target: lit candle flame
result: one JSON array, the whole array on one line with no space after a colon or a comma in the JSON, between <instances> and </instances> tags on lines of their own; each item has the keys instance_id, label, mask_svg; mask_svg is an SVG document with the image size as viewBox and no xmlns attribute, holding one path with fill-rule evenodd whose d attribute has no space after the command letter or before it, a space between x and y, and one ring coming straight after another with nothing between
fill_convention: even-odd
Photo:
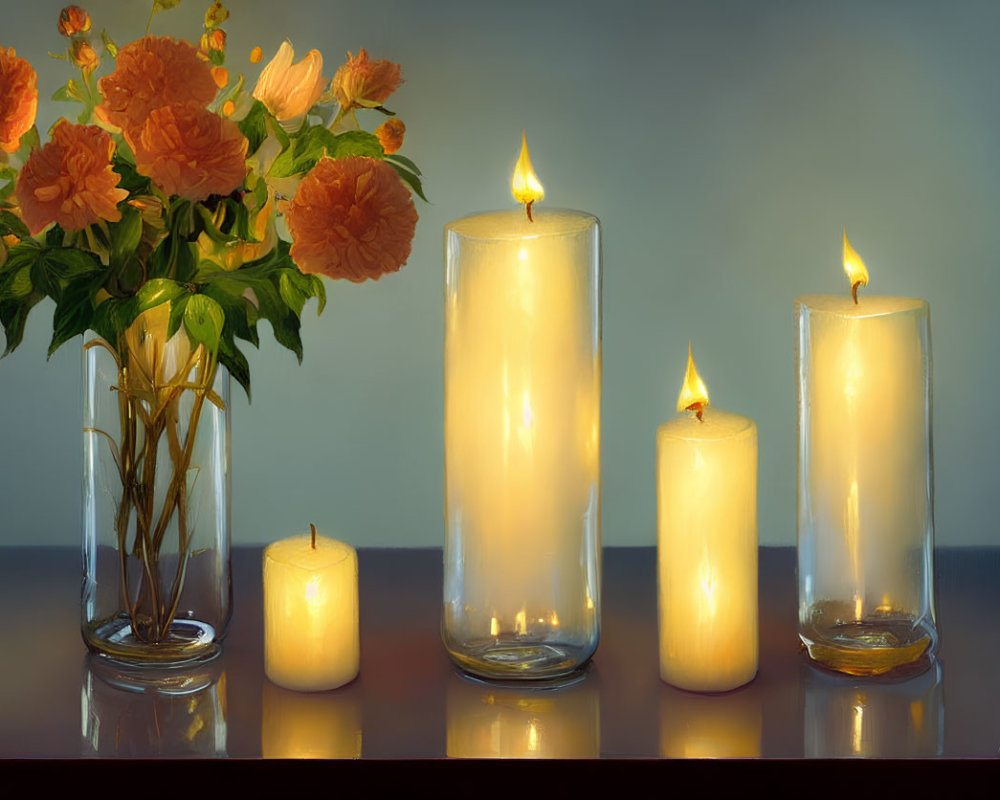
<instances>
[{"instance_id":1,"label":"lit candle flame","mask_svg":"<svg viewBox=\"0 0 1000 800\"><path fill-rule=\"evenodd\" d=\"M867 286L869 279L869 274L864 262L849 242L845 228L843 232L843 266L851 284L852 296L856 305L858 301L857 292L859 286Z\"/></svg>"},{"instance_id":2,"label":"lit candle flame","mask_svg":"<svg viewBox=\"0 0 1000 800\"><path fill-rule=\"evenodd\" d=\"M520 152L511 181L511 189L514 199L519 203L525 204L528 219L532 220L531 208L534 202L544 199L544 189L534 172L531 163L524 131L522 131L522 144Z\"/></svg>"},{"instance_id":3,"label":"lit candle flame","mask_svg":"<svg viewBox=\"0 0 1000 800\"><path fill-rule=\"evenodd\" d=\"M709 405L708 393L705 385L697 371L693 359L691 343L689 341L689 348L686 372L683 384L677 401L677 411L695 411L698 419L702 420L703 409Z\"/></svg>"}]
</instances>

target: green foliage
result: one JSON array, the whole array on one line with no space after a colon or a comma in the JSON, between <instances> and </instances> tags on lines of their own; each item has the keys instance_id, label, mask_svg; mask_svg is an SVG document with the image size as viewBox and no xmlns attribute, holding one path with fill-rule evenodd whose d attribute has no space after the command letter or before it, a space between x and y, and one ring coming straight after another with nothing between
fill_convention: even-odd
<instances>
[{"instance_id":1,"label":"green foliage","mask_svg":"<svg viewBox=\"0 0 1000 800\"><path fill-rule=\"evenodd\" d=\"M352 156L365 156L380 159L384 157L384 150L375 135L362 131L352 131L338 135L323 127L318 126L309 128L275 159L270 171L271 176L279 178L308 173L322 157L341 158Z\"/></svg>"},{"instance_id":2,"label":"green foliage","mask_svg":"<svg viewBox=\"0 0 1000 800\"><path fill-rule=\"evenodd\" d=\"M269 115L265 105L258 100L254 100L250 110L244 118L237 123L241 132L249 141L248 152L254 154L267 136L267 119Z\"/></svg>"}]
</instances>

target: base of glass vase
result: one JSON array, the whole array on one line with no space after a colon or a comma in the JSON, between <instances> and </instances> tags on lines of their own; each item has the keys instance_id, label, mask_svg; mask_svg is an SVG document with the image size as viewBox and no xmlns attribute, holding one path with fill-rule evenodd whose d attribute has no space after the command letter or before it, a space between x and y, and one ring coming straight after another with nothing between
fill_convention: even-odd
<instances>
[{"instance_id":1,"label":"base of glass vase","mask_svg":"<svg viewBox=\"0 0 1000 800\"><path fill-rule=\"evenodd\" d=\"M125 614L108 620L95 621L84 626L82 633L86 645L92 652L116 662L130 666L152 666L161 667L182 666L209 661L219 656L221 649L216 630L210 624L188 619L176 620L170 625L167 637L155 643L144 641L135 636L129 619Z\"/></svg>"},{"instance_id":2,"label":"base of glass vase","mask_svg":"<svg viewBox=\"0 0 1000 800\"><path fill-rule=\"evenodd\" d=\"M591 649L558 642L529 642L514 640L492 639L487 642L469 644L461 652L447 647L450 656L461 669L474 676L492 680L534 681L565 677L577 673L587 665L593 652Z\"/></svg>"},{"instance_id":3,"label":"base of glass vase","mask_svg":"<svg viewBox=\"0 0 1000 800\"><path fill-rule=\"evenodd\" d=\"M911 615L895 614L853 621L831 620L831 624L814 624L800 631L800 639L810 659L821 667L854 676L890 676L915 675L927 669L932 663L936 639L935 631L919 622Z\"/></svg>"}]
</instances>

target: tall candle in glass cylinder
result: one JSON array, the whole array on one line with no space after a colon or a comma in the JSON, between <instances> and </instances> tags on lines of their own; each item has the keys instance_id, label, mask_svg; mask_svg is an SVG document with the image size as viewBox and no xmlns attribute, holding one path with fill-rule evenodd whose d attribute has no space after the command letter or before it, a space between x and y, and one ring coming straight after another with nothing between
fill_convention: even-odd
<instances>
[{"instance_id":1,"label":"tall candle in glass cylinder","mask_svg":"<svg viewBox=\"0 0 1000 800\"><path fill-rule=\"evenodd\" d=\"M795 301L798 414L798 536L800 637L813 661L853 675L876 675L928 664L937 642L932 590L933 556L929 306L923 299L858 296L858 288L868 283L868 272L844 234L844 265L851 282L853 297L806 295Z\"/></svg>"},{"instance_id":2,"label":"tall candle in glass cylinder","mask_svg":"<svg viewBox=\"0 0 1000 800\"><path fill-rule=\"evenodd\" d=\"M528 209L481 214L453 221L446 227L445 434L446 528L442 637L450 656L466 671L490 678L543 678L571 673L589 660L598 643L600 574L599 467L601 361L599 225L596 217L576 211L533 211L530 206L542 194L523 147L513 190Z\"/></svg>"}]
</instances>

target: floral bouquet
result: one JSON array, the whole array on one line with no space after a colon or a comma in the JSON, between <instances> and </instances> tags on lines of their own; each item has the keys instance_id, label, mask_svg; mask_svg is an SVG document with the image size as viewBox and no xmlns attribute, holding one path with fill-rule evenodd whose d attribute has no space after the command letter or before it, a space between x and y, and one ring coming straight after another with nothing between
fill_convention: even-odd
<instances>
[{"instance_id":1,"label":"floral bouquet","mask_svg":"<svg viewBox=\"0 0 1000 800\"><path fill-rule=\"evenodd\" d=\"M321 312L326 296L321 276L359 282L398 270L408 258L417 219L411 192L423 197L418 167L398 153L406 127L383 105L401 82L399 65L351 53L331 80L323 76L323 56L313 49L298 64L287 41L261 72L253 89L225 67L227 10L216 0L207 11L198 44L150 34L120 48L104 30L96 37L88 13L74 5L62 10L57 27L69 43L64 57L80 72L53 96L83 106L76 122L59 119L43 146L35 126L37 76L28 62L0 46L0 317L8 354L21 343L29 311L47 296L56 301L50 351L85 333L85 472L84 497L84 638L92 649L127 659L176 661L198 656L221 637L228 621L228 511L220 487L228 486L228 443L199 444L199 427L225 432L229 420L210 416L227 412L226 373L250 392L249 364L238 342L259 343L258 321L268 321L278 342L301 358L300 317L307 299L316 298ZM208 571L221 590L186 590L197 554L214 553ZM388 117L373 133L361 129L356 113L369 108ZM180 0L154 0L150 17L176 5ZM102 385L97 354L110 366ZM262 61L259 46L249 55L252 64ZM113 72L97 77L112 58Z\"/></svg>"}]
</instances>

